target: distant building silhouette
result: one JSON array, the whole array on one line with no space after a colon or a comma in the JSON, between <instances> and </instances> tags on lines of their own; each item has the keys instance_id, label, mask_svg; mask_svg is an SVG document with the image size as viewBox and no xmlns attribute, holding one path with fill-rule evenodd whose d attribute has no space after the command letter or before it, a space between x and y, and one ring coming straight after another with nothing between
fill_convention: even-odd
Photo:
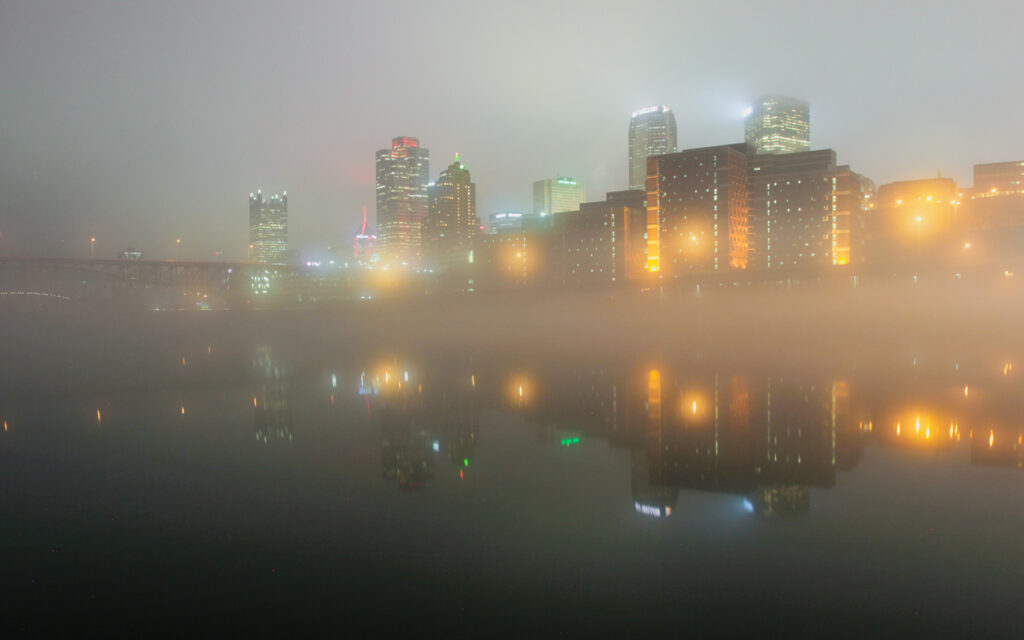
<instances>
[{"instance_id":1,"label":"distant building silhouette","mask_svg":"<svg viewBox=\"0 0 1024 640\"><path fill-rule=\"evenodd\" d=\"M287 191L280 195L276 194L266 201L261 191L249 195L249 230L250 258L253 262L272 264L281 264L287 262L288 256L288 210Z\"/></svg>"},{"instance_id":2,"label":"distant building silhouette","mask_svg":"<svg viewBox=\"0 0 1024 640\"><path fill-rule=\"evenodd\" d=\"M558 213L578 210L580 204L586 201L585 185L570 177L561 177L536 181L533 185L533 215L539 217L549 216Z\"/></svg>"}]
</instances>

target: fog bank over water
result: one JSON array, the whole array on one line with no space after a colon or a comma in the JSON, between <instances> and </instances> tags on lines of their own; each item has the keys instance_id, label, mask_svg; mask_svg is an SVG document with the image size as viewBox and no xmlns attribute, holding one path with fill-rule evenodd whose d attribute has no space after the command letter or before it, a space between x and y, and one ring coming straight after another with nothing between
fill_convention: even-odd
<instances>
[{"instance_id":1,"label":"fog bank over water","mask_svg":"<svg viewBox=\"0 0 1024 640\"><path fill-rule=\"evenodd\" d=\"M740 290L699 295L666 296L596 292L481 295L374 301L338 309L253 312L140 312L51 303L35 306L6 305L0 312L5 335L0 354L6 364L0 386L8 392L56 393L77 388L198 384L215 379L226 381L247 375L243 366L234 371L232 362L247 362L255 345L271 345L290 362L312 366L324 360L379 354L410 353L488 356L516 354L584 360L683 357L724 364L736 362L751 366L791 367L870 366L875 362L929 357L1001 356L1019 351L1024 340L1018 328L1024 307L1015 289L932 288L923 283L831 291L820 289ZM188 357L216 349L218 367L190 368Z\"/></svg>"}]
</instances>

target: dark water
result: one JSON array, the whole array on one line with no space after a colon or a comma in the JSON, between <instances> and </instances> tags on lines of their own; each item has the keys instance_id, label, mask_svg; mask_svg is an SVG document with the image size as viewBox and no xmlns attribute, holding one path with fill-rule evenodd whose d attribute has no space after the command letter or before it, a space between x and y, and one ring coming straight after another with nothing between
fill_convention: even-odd
<instances>
[{"instance_id":1,"label":"dark water","mask_svg":"<svg viewBox=\"0 0 1024 640\"><path fill-rule=\"evenodd\" d=\"M207 342L181 334L149 353L136 343L137 363L69 361L51 365L61 384L15 387L16 363L8 361L8 390L0 399L0 477L4 499L1 527L5 626L27 631L64 624L111 629L192 627L209 619L224 631L313 628L450 635L713 631L971 635L1014 635L1022 629L1024 562L1024 419L1024 362L1013 353L893 353L884 358L789 365L710 359L699 354L599 357L351 348L345 354L242 337ZM90 382L123 367L119 383Z\"/></svg>"}]
</instances>

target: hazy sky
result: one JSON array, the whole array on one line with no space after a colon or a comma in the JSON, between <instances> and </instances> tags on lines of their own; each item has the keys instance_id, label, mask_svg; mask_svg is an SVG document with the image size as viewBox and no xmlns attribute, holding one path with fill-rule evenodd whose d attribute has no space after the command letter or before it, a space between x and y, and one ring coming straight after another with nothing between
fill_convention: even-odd
<instances>
[{"instance_id":1,"label":"hazy sky","mask_svg":"<svg viewBox=\"0 0 1024 640\"><path fill-rule=\"evenodd\" d=\"M291 244L305 252L350 241L366 205L373 215L374 152L399 134L416 136L431 150L432 178L459 152L477 184L479 214L529 207L531 181L561 173L584 181L591 201L627 185L626 138L630 111L650 103L668 104L676 113L681 148L742 141L742 109L761 93L785 93L811 101L813 147L837 149L838 159L880 183L943 173L969 185L973 163L1024 159L1024 92L1019 33L1024 20L1024 1L757 2L615 1L420 2L136 2L0 0L0 254L89 255L89 236L97 236L97 258L134 245L153 258L172 256L176 237L182 238L181 258L209 258L220 248L231 259L246 256L249 191L289 191Z\"/></svg>"}]
</instances>

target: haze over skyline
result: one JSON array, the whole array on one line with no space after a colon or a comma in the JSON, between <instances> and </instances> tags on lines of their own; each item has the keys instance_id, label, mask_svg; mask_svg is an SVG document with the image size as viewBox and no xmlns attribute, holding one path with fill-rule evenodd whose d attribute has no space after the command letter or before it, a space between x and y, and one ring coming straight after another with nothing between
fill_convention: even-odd
<instances>
[{"instance_id":1,"label":"haze over skyline","mask_svg":"<svg viewBox=\"0 0 1024 640\"><path fill-rule=\"evenodd\" d=\"M90 236L97 236L97 258L134 245L153 258L210 259L218 249L228 259L245 259L249 192L288 190L290 243L305 253L331 244L347 246L361 224L363 205L374 211L374 153L399 135L416 136L431 152L433 180L459 151L477 186L480 218L494 211L530 209L531 182L561 173L584 181L591 201L628 186L626 139L631 111L649 104L668 104L676 114L679 149L743 141L743 110L761 94L782 93L810 101L812 149L835 148L840 162L880 183L946 174L969 186L972 164L1018 159L1024 152L1016 30L1024 17L1020 2L932 3L927 11L910 2L816 5L811 3L521 2L493 7L452 2L368 4L307 3L296 9L267 3L183 3L141 6L127 3L15 2L0 3L0 80L5 91L0 117L0 254L88 255Z\"/></svg>"}]
</instances>

